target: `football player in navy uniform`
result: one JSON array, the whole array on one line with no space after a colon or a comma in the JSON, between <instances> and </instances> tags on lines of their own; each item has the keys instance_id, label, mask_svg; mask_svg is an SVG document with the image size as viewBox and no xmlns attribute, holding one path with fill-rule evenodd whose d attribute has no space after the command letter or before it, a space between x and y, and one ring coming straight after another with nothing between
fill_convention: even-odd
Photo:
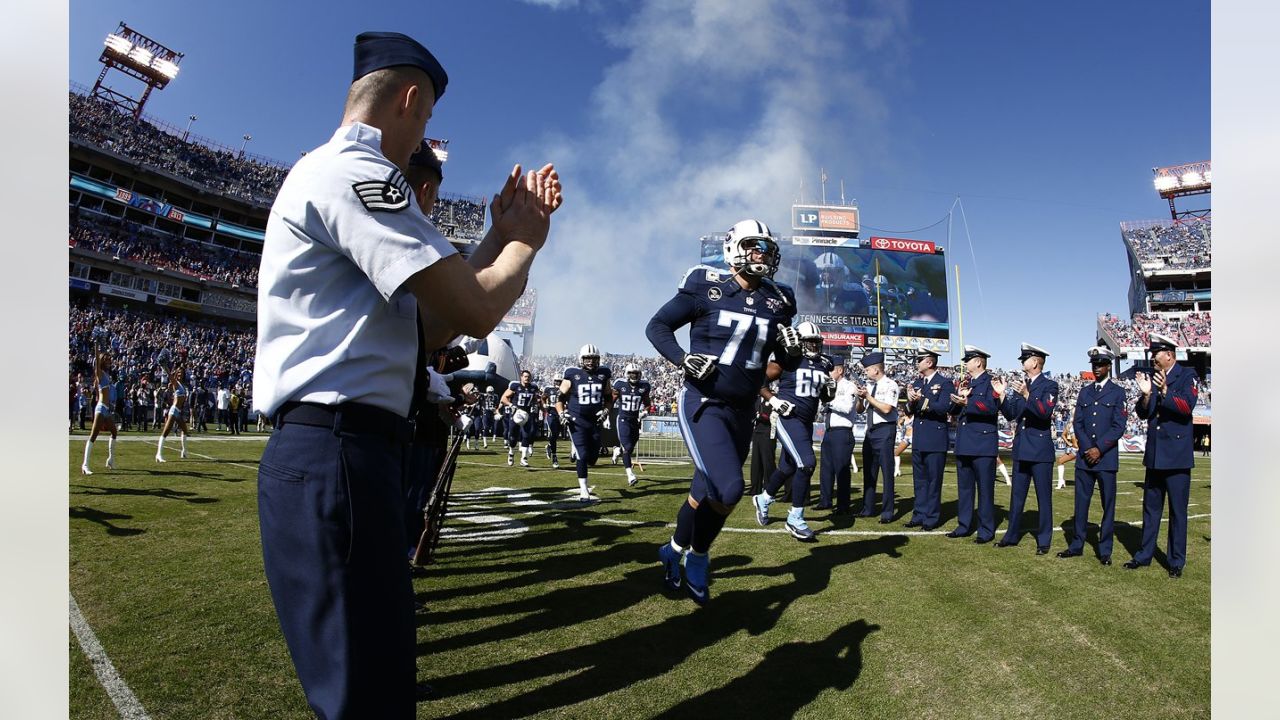
<instances>
[{"instance_id":1,"label":"football player in navy uniform","mask_svg":"<svg viewBox=\"0 0 1280 720\"><path fill-rule=\"evenodd\" d=\"M1047 554L1052 538L1053 524L1051 476L1055 458L1052 423L1054 408L1059 396L1059 385L1042 372L1048 351L1023 342L1019 358L1027 375L1027 381L1014 380L1010 393L1004 380L994 380L991 387L1001 398L1000 409L1005 418L1016 425L1012 454L1014 466L1012 493L1007 530L995 547L1008 547L1018 544L1022 534L1020 523L1029 487L1034 481L1039 519L1036 537L1038 555Z\"/></svg>"},{"instance_id":2,"label":"football player in navy uniform","mask_svg":"<svg viewBox=\"0 0 1280 720\"><path fill-rule=\"evenodd\" d=\"M608 428L613 396L609 390L612 374L610 368L600 366L600 351L593 344L585 344L580 349L579 356L580 366L566 368L560 385L557 408L562 417L567 417L570 423L572 443L576 452L576 467L581 501L587 502L592 499L588 485L588 467L595 464L601 447L601 427Z\"/></svg>"},{"instance_id":3,"label":"football player in navy uniform","mask_svg":"<svg viewBox=\"0 0 1280 720\"><path fill-rule=\"evenodd\" d=\"M1088 354L1095 381L1083 387L1078 394L1074 409L1072 429L1078 445L1075 461L1075 499L1074 532L1067 549L1058 553L1059 558L1082 556L1089 510L1095 484L1098 488L1103 509L1097 553L1102 565L1111 565L1119 449L1126 425L1126 394L1124 388L1109 380L1114 356L1109 349L1100 346L1089 349Z\"/></svg>"},{"instance_id":4,"label":"football player in navy uniform","mask_svg":"<svg viewBox=\"0 0 1280 720\"><path fill-rule=\"evenodd\" d=\"M641 379L640 367L633 363L628 363L625 368L625 379L618 379L613 386L613 401L618 408L617 423L617 431L619 442L619 448L615 450L615 457L620 452L629 485L633 486L639 481L632 468L632 456L639 438L640 421L647 412L650 402L651 387L649 382Z\"/></svg>"},{"instance_id":5,"label":"football player in navy uniform","mask_svg":"<svg viewBox=\"0 0 1280 720\"><path fill-rule=\"evenodd\" d=\"M544 388L542 401L545 409L546 435L546 458L551 461L553 469L559 469L557 442L561 438L562 428L560 414L556 407L560 384L563 378L555 377L552 385Z\"/></svg>"},{"instance_id":6,"label":"football player in navy uniform","mask_svg":"<svg viewBox=\"0 0 1280 720\"><path fill-rule=\"evenodd\" d=\"M955 387L951 380L937 372L938 353L922 348L916 354L917 368L921 375L907 388L908 412L912 417L912 460L914 493L913 514L906 526L933 530L940 522L941 484L947 452L950 448L948 413Z\"/></svg>"},{"instance_id":7,"label":"football player in navy uniform","mask_svg":"<svg viewBox=\"0 0 1280 720\"><path fill-rule=\"evenodd\" d=\"M955 447L956 469L958 485L957 527L946 535L951 538L967 537L976 533L975 543L982 544L992 541L995 533L994 489L998 451L998 427L999 397L992 388L992 377L987 371L988 353L972 345L965 345L962 359L967 377L952 396L951 411L958 419ZM973 523L975 488L977 497L977 528Z\"/></svg>"},{"instance_id":8,"label":"football player in navy uniform","mask_svg":"<svg viewBox=\"0 0 1280 720\"><path fill-rule=\"evenodd\" d=\"M699 265L686 272L674 297L658 310L645 329L649 340L663 357L684 370L685 382L679 394L677 411L680 429L695 465L689 496L677 513L675 534L658 550L668 588L677 589L683 584L696 603L705 604L709 598L709 549L744 492L742 469L748 450L759 390L765 383L765 368L773 353L800 354L799 334L790 325L795 312L794 293L771 280L780 260L779 245L762 222L747 219L732 226L723 242L723 253L729 272ZM690 350L686 354L675 338L675 330L689 324ZM684 559L684 581L681 577L682 555Z\"/></svg>"},{"instance_id":9,"label":"football player in navy uniform","mask_svg":"<svg viewBox=\"0 0 1280 720\"><path fill-rule=\"evenodd\" d=\"M489 440L495 438L496 421L495 414L498 409L498 397L493 386L489 385L480 397L479 406L480 432L483 445L487 449Z\"/></svg>"},{"instance_id":10,"label":"football player in navy uniform","mask_svg":"<svg viewBox=\"0 0 1280 720\"><path fill-rule=\"evenodd\" d=\"M818 327L812 322L802 322L795 329L800 337L802 355L796 358L785 354L769 362L766 372L767 381L778 380L778 392L762 387L759 392L778 415L777 439L784 449L778 467L765 482L761 492L753 497L757 522L763 526L769 523L769 508L775 494L786 481L791 480L791 507L784 526L794 538L803 542L815 541L815 534L805 521L804 510L808 502L812 475L816 467L816 457L812 446L813 426L821 402L830 401L835 397L836 383L832 378L834 361L822 352L823 339Z\"/></svg>"},{"instance_id":11,"label":"football player in navy uniform","mask_svg":"<svg viewBox=\"0 0 1280 720\"><path fill-rule=\"evenodd\" d=\"M856 391L858 398L855 404L855 412L867 414L867 427L863 445L863 484L864 502L860 517L873 517L878 473L883 476L880 524L892 523L895 509L895 496L893 462L893 452L897 426L899 385L884 373L884 355L880 352L870 352L859 361L867 374L868 385L858 387Z\"/></svg>"},{"instance_id":12,"label":"football player in navy uniform","mask_svg":"<svg viewBox=\"0 0 1280 720\"><path fill-rule=\"evenodd\" d=\"M528 459L532 453L532 446L537 414L540 406L538 388L533 384L530 371L524 370L520 372L519 381L512 381L499 401L506 407L510 407L510 421L508 431L508 450L507 465L512 467L517 444L520 449L520 466L529 467Z\"/></svg>"},{"instance_id":13,"label":"football player in navy uniform","mask_svg":"<svg viewBox=\"0 0 1280 720\"><path fill-rule=\"evenodd\" d=\"M1147 421L1147 436L1143 462L1146 469L1144 478L1142 544L1140 550L1124 567L1133 570L1149 565L1153 557L1166 495L1169 508L1168 535L1168 575L1173 578L1181 578L1185 562L1187 521L1191 470L1194 465L1192 412L1197 402L1196 373L1176 363L1176 342L1164 336L1152 332L1149 337L1149 348L1154 368L1153 374L1138 372L1136 377L1141 395L1137 400L1136 411L1139 417Z\"/></svg>"},{"instance_id":14,"label":"football player in navy uniform","mask_svg":"<svg viewBox=\"0 0 1280 720\"><path fill-rule=\"evenodd\" d=\"M829 313L864 315L870 312L870 302L868 293L861 283L851 281L850 271L845 263L835 252L828 251L819 255L814 261L819 273L819 279L816 295L821 311Z\"/></svg>"}]
</instances>

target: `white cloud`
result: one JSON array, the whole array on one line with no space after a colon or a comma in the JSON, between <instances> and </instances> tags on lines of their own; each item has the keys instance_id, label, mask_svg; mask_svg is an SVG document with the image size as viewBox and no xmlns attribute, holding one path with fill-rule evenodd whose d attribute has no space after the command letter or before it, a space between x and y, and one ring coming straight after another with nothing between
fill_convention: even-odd
<instances>
[{"instance_id":1,"label":"white cloud","mask_svg":"<svg viewBox=\"0 0 1280 720\"><path fill-rule=\"evenodd\" d=\"M553 10L560 10L572 8L578 6L578 0L520 0L531 5L546 7Z\"/></svg>"},{"instance_id":2,"label":"white cloud","mask_svg":"<svg viewBox=\"0 0 1280 720\"><path fill-rule=\"evenodd\" d=\"M608 352L653 352L642 333L649 318L672 294L682 271L697 262L699 235L724 230L745 216L764 220L780 233L789 233L789 207L796 199L802 178L812 201L819 165L839 156L856 165L859 158L878 154L888 113L876 87L875 70L900 53L894 43L905 25L905 13L898 3L881 3L867 17L851 15L843 2L796 3L783 0L700 1L656 0L642 3L625 23L606 32L606 38L626 54L607 70L591 98L589 131L582 137L546 138L528 156L555 160L565 183L567 203L554 219L551 238L536 262L532 283L540 291L535 349L538 353L567 352L588 341Z\"/></svg>"}]
</instances>

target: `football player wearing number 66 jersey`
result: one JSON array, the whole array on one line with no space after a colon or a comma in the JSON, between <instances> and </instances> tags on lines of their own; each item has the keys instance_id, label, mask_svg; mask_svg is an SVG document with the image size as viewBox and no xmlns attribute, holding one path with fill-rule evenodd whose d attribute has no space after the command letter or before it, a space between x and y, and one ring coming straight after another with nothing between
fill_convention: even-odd
<instances>
[{"instance_id":1,"label":"football player wearing number 66 jersey","mask_svg":"<svg viewBox=\"0 0 1280 720\"><path fill-rule=\"evenodd\" d=\"M619 446L614 452L615 463L620 453L623 462L629 485L634 486L638 480L632 468L632 458L639 436L640 419L649 406L651 387L649 382L641 379L640 367L633 363L628 363L625 368L625 379L615 381L612 389L614 404L618 406L617 427Z\"/></svg>"},{"instance_id":2,"label":"football player wearing number 66 jersey","mask_svg":"<svg viewBox=\"0 0 1280 720\"><path fill-rule=\"evenodd\" d=\"M780 261L779 245L762 222L746 219L731 227L723 243L724 257L730 273L700 265L689 270L681 280L676 295L658 310L645 329L648 339L662 356L685 371L685 381L678 397L678 424L695 465L689 496L678 511L674 536L658 550L668 589L679 589L682 583L696 603L705 604L709 597L709 548L744 492L742 466L747 456L759 390L765 383L765 368L772 354L800 355L800 337L790 325L795 312L794 292L771 279ZM689 324L690 349L686 354L675 338L675 330Z\"/></svg>"},{"instance_id":3,"label":"football player wearing number 66 jersey","mask_svg":"<svg viewBox=\"0 0 1280 720\"><path fill-rule=\"evenodd\" d=\"M610 382L612 375L610 368L600 366L600 353L595 345L587 344L581 347L579 354L580 367L566 367L559 389L560 394L556 407L561 416L570 422L572 443L576 452L576 465L581 501L586 502L592 500L588 483L588 467L596 463L601 445L601 426L608 427L609 410L613 402Z\"/></svg>"},{"instance_id":4,"label":"football player wearing number 66 jersey","mask_svg":"<svg viewBox=\"0 0 1280 720\"><path fill-rule=\"evenodd\" d=\"M812 445L813 424L821 401L831 401L835 395L836 386L831 377L835 361L821 352L823 340L818 327L813 322L802 322L796 328L801 340L802 356L793 358L786 355L769 362L766 372L767 381L779 380L778 391L774 393L763 387L759 392L778 414L777 437L784 450L779 466L765 483L762 492L753 498L757 522L762 525L769 524L768 510L774 495L787 480L792 480L791 493L792 506L786 521L786 528L791 535L802 542L814 541L815 535L804 520L804 509L808 501L812 475L816 466L816 458Z\"/></svg>"}]
</instances>

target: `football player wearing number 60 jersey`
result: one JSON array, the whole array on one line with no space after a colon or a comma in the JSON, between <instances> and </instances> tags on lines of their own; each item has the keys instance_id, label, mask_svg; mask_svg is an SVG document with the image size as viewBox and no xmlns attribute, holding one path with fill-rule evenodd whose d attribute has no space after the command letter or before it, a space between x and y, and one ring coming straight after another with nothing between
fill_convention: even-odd
<instances>
[{"instance_id":1,"label":"football player wearing number 60 jersey","mask_svg":"<svg viewBox=\"0 0 1280 720\"><path fill-rule=\"evenodd\" d=\"M609 410L613 402L610 384L612 374L610 368L600 366L600 354L595 345L588 344L581 347L579 354L580 366L566 368L559 388L560 396L557 403L559 413L570 422L572 443L576 452L576 464L581 501L586 502L592 500L588 483L588 467L596 463L601 445L601 425L608 427Z\"/></svg>"},{"instance_id":2,"label":"football player wearing number 60 jersey","mask_svg":"<svg viewBox=\"0 0 1280 720\"><path fill-rule=\"evenodd\" d=\"M820 402L834 399L836 386L831 377L835 361L821 352L823 340L818 328L813 322L802 322L796 329L800 336L803 354L795 358L785 355L767 364L766 380L779 380L778 391L774 393L763 387L759 392L778 412L777 438L784 451L778 467L765 483L761 493L753 497L757 520L762 525L768 524L768 509L776 492L788 479L792 479L791 494L792 508L788 514L785 529L799 541L814 541L815 535L804 520L804 509L807 503L816 459L812 444L813 426Z\"/></svg>"},{"instance_id":3,"label":"football player wearing number 60 jersey","mask_svg":"<svg viewBox=\"0 0 1280 720\"><path fill-rule=\"evenodd\" d=\"M615 463L620 452L629 485L634 486L638 480L632 468L632 458L639 436L640 419L649 406L651 387L648 381L642 380L639 367L633 363L628 363L625 368L625 379L616 380L612 388L614 404L618 406L617 429L619 448L614 452Z\"/></svg>"},{"instance_id":4,"label":"football player wearing number 60 jersey","mask_svg":"<svg viewBox=\"0 0 1280 720\"><path fill-rule=\"evenodd\" d=\"M685 370L685 382L678 399L678 423L695 465L689 496L678 512L673 539L658 550L668 588L677 589L683 584L694 601L702 605L709 599L709 548L744 492L742 469L752 433L756 397L765 380L765 368L772 353L800 354L798 334L790 326L796 308L792 290L771 280L780 260L779 245L762 222L745 219L732 227L722 245L730 273L699 265L686 272L674 297L658 310L646 328L646 336L664 358ZM675 330L689 324L690 348L687 354L675 339Z\"/></svg>"}]
</instances>

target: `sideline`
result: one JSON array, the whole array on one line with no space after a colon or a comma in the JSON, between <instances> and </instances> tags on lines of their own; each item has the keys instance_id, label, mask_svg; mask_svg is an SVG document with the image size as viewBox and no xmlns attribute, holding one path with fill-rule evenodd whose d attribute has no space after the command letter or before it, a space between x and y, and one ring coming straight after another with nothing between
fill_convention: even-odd
<instances>
[{"instance_id":1,"label":"sideline","mask_svg":"<svg viewBox=\"0 0 1280 720\"><path fill-rule=\"evenodd\" d=\"M69 593L70 625L76 636L82 650L89 660L99 681L110 697L121 717L127 720L151 720L149 716L134 694L118 673L84 617L73 595Z\"/></svg>"}]
</instances>

